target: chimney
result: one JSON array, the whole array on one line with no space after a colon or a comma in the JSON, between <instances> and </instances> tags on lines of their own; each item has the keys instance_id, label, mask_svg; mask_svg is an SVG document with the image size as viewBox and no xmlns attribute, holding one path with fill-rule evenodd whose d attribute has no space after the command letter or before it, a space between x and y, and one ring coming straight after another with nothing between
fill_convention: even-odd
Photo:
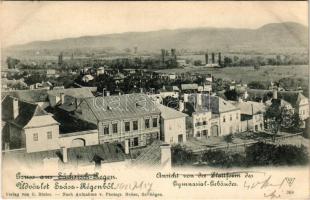
<instances>
[{"instance_id":1,"label":"chimney","mask_svg":"<svg viewBox=\"0 0 310 200\"><path fill-rule=\"evenodd\" d=\"M171 146L168 144L164 144L160 146L161 152L161 164L162 166L171 167Z\"/></svg>"},{"instance_id":2,"label":"chimney","mask_svg":"<svg viewBox=\"0 0 310 200\"><path fill-rule=\"evenodd\" d=\"M165 55L166 53L165 49L161 49L161 58L162 56L161 60L162 58L162 63L166 62L165 61Z\"/></svg>"},{"instance_id":3,"label":"chimney","mask_svg":"<svg viewBox=\"0 0 310 200\"><path fill-rule=\"evenodd\" d=\"M63 162L65 163L69 162L68 161L67 148L65 147L60 148L62 149Z\"/></svg>"},{"instance_id":4,"label":"chimney","mask_svg":"<svg viewBox=\"0 0 310 200\"><path fill-rule=\"evenodd\" d=\"M184 94L184 102L188 102L188 94Z\"/></svg>"},{"instance_id":5,"label":"chimney","mask_svg":"<svg viewBox=\"0 0 310 200\"><path fill-rule=\"evenodd\" d=\"M63 104L65 100L65 94L64 93L60 93L60 103Z\"/></svg>"},{"instance_id":6,"label":"chimney","mask_svg":"<svg viewBox=\"0 0 310 200\"><path fill-rule=\"evenodd\" d=\"M183 101L179 101L179 110L181 113L184 109L184 102Z\"/></svg>"},{"instance_id":7,"label":"chimney","mask_svg":"<svg viewBox=\"0 0 310 200\"><path fill-rule=\"evenodd\" d=\"M277 87L273 87L273 99L277 99Z\"/></svg>"},{"instance_id":8,"label":"chimney","mask_svg":"<svg viewBox=\"0 0 310 200\"><path fill-rule=\"evenodd\" d=\"M19 114L19 103L17 98L13 98L13 119L17 119L16 118Z\"/></svg>"},{"instance_id":9,"label":"chimney","mask_svg":"<svg viewBox=\"0 0 310 200\"><path fill-rule=\"evenodd\" d=\"M218 55L218 64L221 65L221 52L219 52Z\"/></svg>"},{"instance_id":10,"label":"chimney","mask_svg":"<svg viewBox=\"0 0 310 200\"><path fill-rule=\"evenodd\" d=\"M129 139L126 139L125 142L125 154L129 154Z\"/></svg>"},{"instance_id":11,"label":"chimney","mask_svg":"<svg viewBox=\"0 0 310 200\"><path fill-rule=\"evenodd\" d=\"M202 95L203 94L199 93L197 95L197 105L200 106L202 105Z\"/></svg>"}]
</instances>

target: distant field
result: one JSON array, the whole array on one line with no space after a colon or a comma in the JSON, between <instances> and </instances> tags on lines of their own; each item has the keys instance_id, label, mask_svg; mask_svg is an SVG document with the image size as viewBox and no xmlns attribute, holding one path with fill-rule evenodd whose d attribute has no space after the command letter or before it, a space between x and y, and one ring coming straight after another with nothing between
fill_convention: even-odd
<instances>
[{"instance_id":1,"label":"distant field","mask_svg":"<svg viewBox=\"0 0 310 200\"><path fill-rule=\"evenodd\" d=\"M215 68L207 68L202 66L196 67L197 66L187 67L183 69L175 68L177 69L172 69L158 70L158 72L175 73L184 73L186 72L204 74L211 74L215 77L230 80L241 80L246 83L254 80L265 81L276 81L282 78L286 77L290 77L301 78L305 80L308 80L309 73L309 69L307 65L294 65L290 66L264 66L257 70L252 67L237 67Z\"/></svg>"}]
</instances>

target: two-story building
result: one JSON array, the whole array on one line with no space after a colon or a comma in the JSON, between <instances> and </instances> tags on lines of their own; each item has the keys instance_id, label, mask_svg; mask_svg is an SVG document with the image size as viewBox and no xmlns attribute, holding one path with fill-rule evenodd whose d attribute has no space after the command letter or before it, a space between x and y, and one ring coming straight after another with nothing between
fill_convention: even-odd
<instances>
[{"instance_id":1,"label":"two-story building","mask_svg":"<svg viewBox=\"0 0 310 200\"><path fill-rule=\"evenodd\" d=\"M241 131L240 113L240 109L233 105L229 102L217 96L213 96L205 94L191 94L184 96L184 102L186 103L187 111L192 110L189 114L192 116L193 136L198 138L202 138L210 136L219 136L226 135L232 133L236 133ZM190 106L193 109L189 109Z\"/></svg>"},{"instance_id":2,"label":"two-story building","mask_svg":"<svg viewBox=\"0 0 310 200\"><path fill-rule=\"evenodd\" d=\"M187 115L181 112L163 105L159 104L157 106L161 112L160 123L161 136L161 140L169 144L186 142L186 119Z\"/></svg>"},{"instance_id":3,"label":"two-story building","mask_svg":"<svg viewBox=\"0 0 310 200\"><path fill-rule=\"evenodd\" d=\"M2 127L3 133L3 141L7 149L14 149L25 148L27 152L34 152L48 150L59 149L59 145L58 141L59 135L59 123L55 121L52 115L43 110L39 105L21 100L11 96L6 96L2 102L2 119L6 124Z\"/></svg>"},{"instance_id":4,"label":"two-story building","mask_svg":"<svg viewBox=\"0 0 310 200\"><path fill-rule=\"evenodd\" d=\"M241 101L238 102L232 101L230 102L238 108L240 108L241 116L241 130L242 132L247 131L252 131L256 132L263 131L264 129L264 113L266 109L266 107L263 103L259 102L249 101L245 102Z\"/></svg>"},{"instance_id":5,"label":"two-story building","mask_svg":"<svg viewBox=\"0 0 310 200\"><path fill-rule=\"evenodd\" d=\"M99 143L114 142L125 142L125 147L134 147L145 146L149 144L154 140L160 138L160 128L159 123L160 115L160 111L146 94L127 94L125 95L97 97L83 99L74 112L74 116L90 123L97 125L98 129L98 135Z\"/></svg>"}]
</instances>

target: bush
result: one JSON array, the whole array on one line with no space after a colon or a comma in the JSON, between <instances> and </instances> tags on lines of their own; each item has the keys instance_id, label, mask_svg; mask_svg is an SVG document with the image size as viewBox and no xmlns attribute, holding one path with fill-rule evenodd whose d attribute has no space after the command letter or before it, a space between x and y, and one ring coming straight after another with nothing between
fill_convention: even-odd
<instances>
[{"instance_id":1,"label":"bush","mask_svg":"<svg viewBox=\"0 0 310 200\"><path fill-rule=\"evenodd\" d=\"M192 164L195 160L195 156L191 150L188 150L183 146L179 144L172 146L171 150L172 152L172 165L183 165Z\"/></svg>"},{"instance_id":2,"label":"bush","mask_svg":"<svg viewBox=\"0 0 310 200\"><path fill-rule=\"evenodd\" d=\"M231 154L220 150L212 151L212 150L205 152L202 156L201 160L207 163L207 165L215 167L241 167L264 166L272 165L277 166L281 166L306 165L308 162L308 152L305 146L299 147L291 145L285 145L277 146L273 144L269 144L260 142L250 146L246 148L246 155L240 154L239 153Z\"/></svg>"},{"instance_id":3,"label":"bush","mask_svg":"<svg viewBox=\"0 0 310 200\"><path fill-rule=\"evenodd\" d=\"M202 155L202 161L208 163L208 165L216 167L236 167L243 166L244 164L245 158L243 155L239 154L230 154L223 152L225 151L218 150L214 151L210 150L212 151L208 151Z\"/></svg>"},{"instance_id":4,"label":"bush","mask_svg":"<svg viewBox=\"0 0 310 200\"><path fill-rule=\"evenodd\" d=\"M303 146L299 147L291 145L283 145L277 146L273 144L268 144L260 142L246 148L246 160L245 160L248 166L252 166L279 165L304 165L308 163L308 153L307 148Z\"/></svg>"}]
</instances>

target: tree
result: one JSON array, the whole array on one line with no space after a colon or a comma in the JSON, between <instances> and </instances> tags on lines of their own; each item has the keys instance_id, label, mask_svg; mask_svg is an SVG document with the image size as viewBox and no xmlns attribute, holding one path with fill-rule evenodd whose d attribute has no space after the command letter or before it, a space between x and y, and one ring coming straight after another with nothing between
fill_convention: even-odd
<instances>
[{"instance_id":1,"label":"tree","mask_svg":"<svg viewBox=\"0 0 310 200\"><path fill-rule=\"evenodd\" d=\"M238 99L238 95L235 89L231 90L226 90L224 94L226 96L227 100L237 101Z\"/></svg>"},{"instance_id":2,"label":"tree","mask_svg":"<svg viewBox=\"0 0 310 200\"><path fill-rule=\"evenodd\" d=\"M229 143L232 143L233 139L233 134L231 133L229 134L224 136L224 140L227 144L229 148Z\"/></svg>"},{"instance_id":3,"label":"tree","mask_svg":"<svg viewBox=\"0 0 310 200\"><path fill-rule=\"evenodd\" d=\"M276 137L278 133L281 128L282 127L286 129L291 128L293 125L293 115L294 115L293 111L289 109L284 106L279 106L281 105L277 103L273 103L272 105L267 108L265 115L266 120L268 127L268 128L273 135L273 139L275 142L275 137Z\"/></svg>"},{"instance_id":4,"label":"tree","mask_svg":"<svg viewBox=\"0 0 310 200\"><path fill-rule=\"evenodd\" d=\"M14 68L15 68L18 63L20 63L20 60L14 58L8 57L7 57L6 61L9 69Z\"/></svg>"},{"instance_id":5,"label":"tree","mask_svg":"<svg viewBox=\"0 0 310 200\"><path fill-rule=\"evenodd\" d=\"M195 60L194 63L195 66L201 66L202 65L202 61L200 60Z\"/></svg>"},{"instance_id":6,"label":"tree","mask_svg":"<svg viewBox=\"0 0 310 200\"><path fill-rule=\"evenodd\" d=\"M307 148L303 146L299 147L292 145L279 145L281 146L260 142L258 142L246 148L246 158L245 163L249 166L254 166L277 165L303 165L307 164L309 160L308 157L308 153Z\"/></svg>"},{"instance_id":7,"label":"tree","mask_svg":"<svg viewBox=\"0 0 310 200\"><path fill-rule=\"evenodd\" d=\"M177 165L192 164L195 158L195 157L192 151L185 148L186 147L179 144L176 145L172 146L171 150L172 152L172 163L173 165Z\"/></svg>"},{"instance_id":8,"label":"tree","mask_svg":"<svg viewBox=\"0 0 310 200\"><path fill-rule=\"evenodd\" d=\"M223 63L224 61L223 66L226 67L233 65L232 64L232 59L229 57L225 57Z\"/></svg>"},{"instance_id":9,"label":"tree","mask_svg":"<svg viewBox=\"0 0 310 200\"><path fill-rule=\"evenodd\" d=\"M248 82L248 87L252 89L266 89L266 86L262 83L258 81L253 81L249 83Z\"/></svg>"},{"instance_id":10,"label":"tree","mask_svg":"<svg viewBox=\"0 0 310 200\"><path fill-rule=\"evenodd\" d=\"M291 123L289 127L290 130L293 131L299 131L301 126L303 125L303 122L298 113L295 112L292 116Z\"/></svg>"}]
</instances>

